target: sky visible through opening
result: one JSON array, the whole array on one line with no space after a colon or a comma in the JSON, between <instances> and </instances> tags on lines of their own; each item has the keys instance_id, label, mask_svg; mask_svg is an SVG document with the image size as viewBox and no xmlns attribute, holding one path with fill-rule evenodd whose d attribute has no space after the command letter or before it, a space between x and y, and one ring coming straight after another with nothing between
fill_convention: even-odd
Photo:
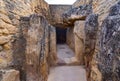
<instances>
[{"instance_id":1,"label":"sky visible through opening","mask_svg":"<svg viewBox=\"0 0 120 81\"><path fill-rule=\"evenodd\" d=\"M49 4L72 4L77 0L44 0Z\"/></svg>"}]
</instances>

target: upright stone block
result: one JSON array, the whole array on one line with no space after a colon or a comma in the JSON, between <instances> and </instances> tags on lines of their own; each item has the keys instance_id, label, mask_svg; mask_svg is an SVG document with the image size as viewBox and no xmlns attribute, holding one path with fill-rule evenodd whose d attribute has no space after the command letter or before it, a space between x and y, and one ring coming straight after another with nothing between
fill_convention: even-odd
<instances>
[{"instance_id":1,"label":"upright stone block","mask_svg":"<svg viewBox=\"0 0 120 81\"><path fill-rule=\"evenodd\" d=\"M75 55L76 59L81 63L79 64L83 64L84 62L83 58L84 60L84 44L85 32L84 31L85 21L76 21L75 24L74 28L75 42Z\"/></svg>"}]
</instances>

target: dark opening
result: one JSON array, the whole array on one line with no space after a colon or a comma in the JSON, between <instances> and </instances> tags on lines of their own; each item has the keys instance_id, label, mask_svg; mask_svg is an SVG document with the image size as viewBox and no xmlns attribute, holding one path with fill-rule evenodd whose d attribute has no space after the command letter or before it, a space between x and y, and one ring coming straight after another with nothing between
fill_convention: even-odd
<instances>
[{"instance_id":1,"label":"dark opening","mask_svg":"<svg viewBox=\"0 0 120 81\"><path fill-rule=\"evenodd\" d=\"M67 28L56 28L56 34L57 40L57 44L61 44L66 43L66 36Z\"/></svg>"}]
</instances>

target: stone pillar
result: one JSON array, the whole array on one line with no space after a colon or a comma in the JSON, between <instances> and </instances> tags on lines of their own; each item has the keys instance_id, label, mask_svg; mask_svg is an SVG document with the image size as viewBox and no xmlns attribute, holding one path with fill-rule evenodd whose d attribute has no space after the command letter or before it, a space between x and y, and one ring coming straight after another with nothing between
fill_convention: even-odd
<instances>
[{"instance_id":1,"label":"stone pillar","mask_svg":"<svg viewBox=\"0 0 120 81\"><path fill-rule=\"evenodd\" d=\"M81 63L79 64L83 64L84 63L83 59L84 57L84 53L83 55L84 51L84 40L85 36L84 29L85 21L77 21L76 20L74 29L75 41L75 55L76 59Z\"/></svg>"},{"instance_id":2,"label":"stone pillar","mask_svg":"<svg viewBox=\"0 0 120 81\"><path fill-rule=\"evenodd\" d=\"M48 62L47 57L48 59L48 40L49 42L48 37L48 24L45 18L41 16L34 14L36 15L32 15L30 16L30 20L29 22L30 26L28 28L28 32L27 30L25 34L26 44L26 49L25 53L26 55L25 54L26 58L26 81L45 81L47 80L48 72Z\"/></svg>"},{"instance_id":3,"label":"stone pillar","mask_svg":"<svg viewBox=\"0 0 120 81\"><path fill-rule=\"evenodd\" d=\"M92 65L91 66L91 61L92 61L95 50L96 42L97 38L98 26L98 15L94 14L90 14L87 18L85 24L85 29L84 27L85 31L85 53L84 51L85 57L84 55L85 60L85 64L87 71L87 77L90 78L91 67Z\"/></svg>"},{"instance_id":4,"label":"stone pillar","mask_svg":"<svg viewBox=\"0 0 120 81\"><path fill-rule=\"evenodd\" d=\"M74 27L70 27L72 28L68 28L67 31L67 43L70 48L74 51L75 51L75 43L73 29L74 31Z\"/></svg>"},{"instance_id":5,"label":"stone pillar","mask_svg":"<svg viewBox=\"0 0 120 81\"><path fill-rule=\"evenodd\" d=\"M48 57L50 65L56 65L57 61L57 52L56 39L56 28L52 26L49 26L49 59Z\"/></svg>"}]
</instances>

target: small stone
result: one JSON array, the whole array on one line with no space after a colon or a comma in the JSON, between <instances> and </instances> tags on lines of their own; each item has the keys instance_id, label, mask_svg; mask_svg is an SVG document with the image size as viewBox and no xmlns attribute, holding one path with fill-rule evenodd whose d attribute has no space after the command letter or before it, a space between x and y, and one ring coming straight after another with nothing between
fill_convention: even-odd
<instances>
[{"instance_id":1,"label":"small stone","mask_svg":"<svg viewBox=\"0 0 120 81\"><path fill-rule=\"evenodd\" d=\"M0 36L0 44L4 44L10 41L11 37L12 36Z\"/></svg>"},{"instance_id":2,"label":"small stone","mask_svg":"<svg viewBox=\"0 0 120 81\"><path fill-rule=\"evenodd\" d=\"M0 78L2 78L2 80L0 81L20 81L19 77L20 75L19 76L19 71L12 69L10 70L0 70L0 75L2 75Z\"/></svg>"},{"instance_id":3,"label":"small stone","mask_svg":"<svg viewBox=\"0 0 120 81\"><path fill-rule=\"evenodd\" d=\"M4 44L4 49L9 50L10 50L11 46L10 43L6 43L8 44Z\"/></svg>"}]
</instances>

